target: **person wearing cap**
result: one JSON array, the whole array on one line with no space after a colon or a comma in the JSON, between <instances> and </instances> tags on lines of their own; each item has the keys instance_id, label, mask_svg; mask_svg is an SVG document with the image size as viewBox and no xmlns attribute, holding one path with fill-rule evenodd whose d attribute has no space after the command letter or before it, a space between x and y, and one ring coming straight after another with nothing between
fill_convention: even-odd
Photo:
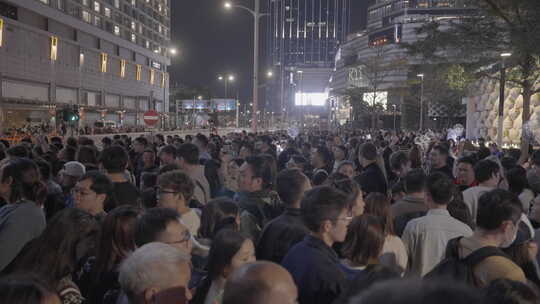
<instances>
[{"instance_id":1,"label":"person wearing cap","mask_svg":"<svg viewBox=\"0 0 540 304\"><path fill-rule=\"evenodd\" d=\"M86 168L82 163L75 161L71 161L64 164L63 168L60 172L60 185L63 191L66 198L65 205L66 203L66 207L74 207L74 201L72 196L71 191L76 184L79 179L86 173Z\"/></svg>"}]
</instances>

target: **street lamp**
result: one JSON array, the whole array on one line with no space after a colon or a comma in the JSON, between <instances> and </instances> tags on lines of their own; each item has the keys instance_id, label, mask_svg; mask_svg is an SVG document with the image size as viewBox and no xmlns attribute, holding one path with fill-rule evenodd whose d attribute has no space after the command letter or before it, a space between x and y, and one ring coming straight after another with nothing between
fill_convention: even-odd
<instances>
[{"instance_id":1,"label":"street lamp","mask_svg":"<svg viewBox=\"0 0 540 304\"><path fill-rule=\"evenodd\" d=\"M225 87L225 95L224 97L225 99L228 98L228 86L229 82L233 82L235 80L235 76L231 74L231 75L223 77L222 75L219 75L218 78L219 81L224 81Z\"/></svg>"},{"instance_id":2,"label":"street lamp","mask_svg":"<svg viewBox=\"0 0 540 304\"><path fill-rule=\"evenodd\" d=\"M259 28L260 24L259 22L261 17L269 15L270 14L262 13L260 11L260 0L255 0L254 10L244 6L232 3L228 1L223 4L226 9L239 8L245 10L252 14L254 18L254 58L253 71L254 75L253 82L253 113L252 126L253 132L257 132L257 126L256 111L258 107L258 87L259 53Z\"/></svg>"},{"instance_id":3,"label":"street lamp","mask_svg":"<svg viewBox=\"0 0 540 304\"><path fill-rule=\"evenodd\" d=\"M422 130L423 128L423 119L424 119L423 115L424 109L423 110L424 96L424 74L419 74L416 76L421 78L421 88L420 107L420 120L419 129Z\"/></svg>"},{"instance_id":4,"label":"street lamp","mask_svg":"<svg viewBox=\"0 0 540 304\"><path fill-rule=\"evenodd\" d=\"M175 55L176 55L178 51L177 50L176 48L170 48L169 51L170 54L174 56Z\"/></svg>"},{"instance_id":5,"label":"street lamp","mask_svg":"<svg viewBox=\"0 0 540 304\"><path fill-rule=\"evenodd\" d=\"M267 72L267 77L269 78L273 77L273 70L272 72L271 70Z\"/></svg>"},{"instance_id":6,"label":"street lamp","mask_svg":"<svg viewBox=\"0 0 540 304\"><path fill-rule=\"evenodd\" d=\"M506 59L512 56L512 53L506 52L500 54L502 61L500 73L501 74L500 79L500 89L498 119L497 142L498 147L502 149L503 141L503 122L505 94L506 74Z\"/></svg>"}]
</instances>

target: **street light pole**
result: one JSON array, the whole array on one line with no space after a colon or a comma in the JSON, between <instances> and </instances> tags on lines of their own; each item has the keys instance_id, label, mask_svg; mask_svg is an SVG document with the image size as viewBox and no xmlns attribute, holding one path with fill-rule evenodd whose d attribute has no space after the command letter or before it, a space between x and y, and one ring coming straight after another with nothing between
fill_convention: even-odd
<instances>
[{"instance_id":1,"label":"street light pole","mask_svg":"<svg viewBox=\"0 0 540 304\"><path fill-rule=\"evenodd\" d=\"M420 120L419 127L420 131L423 130L424 111L424 105L423 107L424 101L424 74L418 74L417 76L421 78L421 88L420 107Z\"/></svg>"},{"instance_id":2,"label":"street light pole","mask_svg":"<svg viewBox=\"0 0 540 304\"><path fill-rule=\"evenodd\" d=\"M502 62L501 66L500 89L499 104L498 117L498 121L497 140L497 144L500 150L503 145L503 131L504 109L505 94L506 74L506 58L507 58L513 55L510 53L501 53Z\"/></svg>"},{"instance_id":3,"label":"street light pole","mask_svg":"<svg viewBox=\"0 0 540 304\"><path fill-rule=\"evenodd\" d=\"M255 0L254 10L238 4L233 4L229 2L225 2L225 8L229 9L233 7L237 7L245 10L249 12L253 15L254 19L254 58L253 71L254 75L253 80L253 89L252 128L253 132L257 132L257 119L258 97L258 83L259 61L259 22L261 17L269 15L270 14L262 13L260 11L260 0Z\"/></svg>"}]
</instances>

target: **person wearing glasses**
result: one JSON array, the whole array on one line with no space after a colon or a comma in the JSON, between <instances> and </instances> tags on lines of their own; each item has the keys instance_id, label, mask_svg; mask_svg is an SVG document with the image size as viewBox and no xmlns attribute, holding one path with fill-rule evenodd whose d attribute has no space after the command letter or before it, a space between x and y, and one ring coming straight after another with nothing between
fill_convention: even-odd
<instances>
[{"instance_id":1,"label":"person wearing glasses","mask_svg":"<svg viewBox=\"0 0 540 304\"><path fill-rule=\"evenodd\" d=\"M141 216L137 220L135 231L135 244L139 247L152 242L159 242L171 245L179 249L187 254L191 254L192 248L192 239L191 234L188 229L183 223L180 218L180 214L175 210L168 208L153 208L148 210Z\"/></svg>"},{"instance_id":2,"label":"person wearing glasses","mask_svg":"<svg viewBox=\"0 0 540 304\"><path fill-rule=\"evenodd\" d=\"M182 216L182 221L188 228L192 235L196 235L200 226L200 218L195 209L189 208L189 203L194 195L195 186L192 179L186 174L179 170L175 170L160 175L158 179L156 191L158 203L157 204L158 207L169 208L178 212Z\"/></svg>"},{"instance_id":3,"label":"person wearing glasses","mask_svg":"<svg viewBox=\"0 0 540 304\"><path fill-rule=\"evenodd\" d=\"M344 289L346 282L346 276L339 266L340 262L338 256L331 246L336 242L342 242L346 239L347 230L352 218L352 214L350 210L351 200L345 193L328 186L320 186L306 192L301 203L301 212L303 220L310 232L304 240L292 247L281 263L291 274L299 290L299 304L315 304L332 303Z\"/></svg>"},{"instance_id":4,"label":"person wearing glasses","mask_svg":"<svg viewBox=\"0 0 540 304\"><path fill-rule=\"evenodd\" d=\"M426 215L409 221L403 233L402 239L408 254L409 260L407 274L415 276L423 276L432 270L444 257L448 241L457 237L470 237L473 233L470 227L464 223L452 217L448 210L448 205L453 199L455 185L451 179L443 173L436 172L427 177L426 184L426 197L425 201L429 210Z\"/></svg>"},{"instance_id":5,"label":"person wearing glasses","mask_svg":"<svg viewBox=\"0 0 540 304\"><path fill-rule=\"evenodd\" d=\"M81 177L75 186L71 191L74 201L75 208L77 208L87 212L94 216L101 224L107 214L104 210L106 204L113 205L115 203L105 203L114 199L113 195L114 187L111 180L105 175L97 171L90 171Z\"/></svg>"}]
</instances>

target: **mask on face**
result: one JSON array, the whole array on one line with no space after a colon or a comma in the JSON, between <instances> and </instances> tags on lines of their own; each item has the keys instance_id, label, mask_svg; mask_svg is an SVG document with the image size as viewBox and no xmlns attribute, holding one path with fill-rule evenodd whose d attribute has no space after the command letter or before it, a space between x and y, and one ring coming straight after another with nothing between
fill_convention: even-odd
<instances>
[{"instance_id":1,"label":"mask on face","mask_svg":"<svg viewBox=\"0 0 540 304\"><path fill-rule=\"evenodd\" d=\"M502 243L500 247L503 248L507 248L511 246L516 239L517 237L519 222L515 224L514 225L513 229L509 229L509 231L505 234L507 234L505 237L506 240Z\"/></svg>"}]
</instances>

